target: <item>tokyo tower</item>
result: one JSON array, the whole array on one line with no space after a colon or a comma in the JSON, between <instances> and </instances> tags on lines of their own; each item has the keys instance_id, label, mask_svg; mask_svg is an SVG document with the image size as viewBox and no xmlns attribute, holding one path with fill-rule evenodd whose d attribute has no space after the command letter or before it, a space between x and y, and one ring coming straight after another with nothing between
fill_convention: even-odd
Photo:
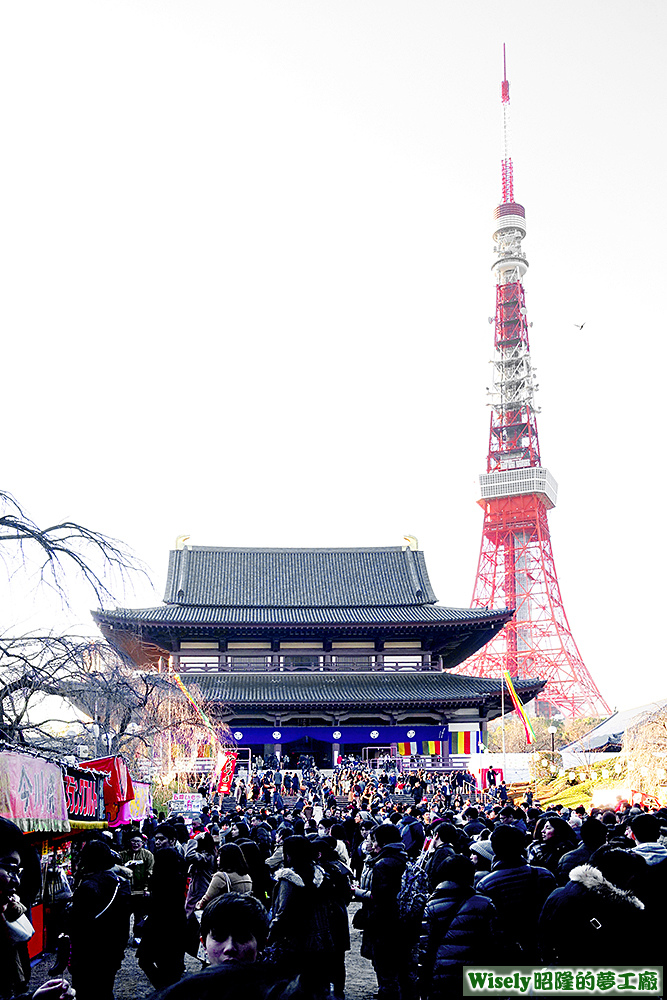
<instances>
[{"instance_id":1,"label":"tokyo tower","mask_svg":"<svg viewBox=\"0 0 667 1000\"><path fill-rule=\"evenodd\" d=\"M496 298L491 420L486 474L480 476L481 498L478 502L484 511L482 542L471 606L515 608L515 616L498 635L456 672L497 679L505 668L513 678L541 678L547 682L536 708L539 714L590 717L609 715L610 710L583 662L567 621L554 562L546 512L556 504L557 483L541 462L534 395L536 388L531 361L523 279L529 265L521 245L526 232L524 207L514 201L513 166L509 150L509 87L503 46L504 76L501 87L503 118L502 199L494 213L494 239Z\"/></svg>"}]
</instances>

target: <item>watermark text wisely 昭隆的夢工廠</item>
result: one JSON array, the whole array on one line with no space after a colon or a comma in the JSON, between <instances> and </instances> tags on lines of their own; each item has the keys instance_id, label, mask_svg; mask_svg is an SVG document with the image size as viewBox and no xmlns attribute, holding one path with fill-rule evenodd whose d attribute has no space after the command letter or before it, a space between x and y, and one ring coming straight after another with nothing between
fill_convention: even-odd
<instances>
[{"instance_id":1,"label":"watermark text wisely \u662d\u9686\u7684\u5922\u5de5\u5ee0","mask_svg":"<svg viewBox=\"0 0 667 1000\"><path fill-rule=\"evenodd\" d=\"M612 996L663 997L663 967L651 965L645 967L638 965L632 969L626 966L610 967L534 967L530 966L464 967L462 996L466 997L487 996L550 996L577 997Z\"/></svg>"}]
</instances>

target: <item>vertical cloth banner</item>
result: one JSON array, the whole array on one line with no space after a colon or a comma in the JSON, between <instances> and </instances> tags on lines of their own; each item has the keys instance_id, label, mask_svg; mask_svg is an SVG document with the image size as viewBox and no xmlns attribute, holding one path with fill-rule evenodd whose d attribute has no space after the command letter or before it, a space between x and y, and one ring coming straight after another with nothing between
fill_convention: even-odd
<instances>
[{"instance_id":1,"label":"vertical cloth banner","mask_svg":"<svg viewBox=\"0 0 667 1000\"><path fill-rule=\"evenodd\" d=\"M223 752L219 755L222 759L220 763L221 769L220 777L218 785L218 792L226 795L230 793L233 776L236 763L238 756L238 752L228 750Z\"/></svg>"},{"instance_id":2,"label":"vertical cloth banner","mask_svg":"<svg viewBox=\"0 0 667 1000\"><path fill-rule=\"evenodd\" d=\"M450 731L449 735L450 749L451 756L464 755L470 756L474 751L473 741L472 737L477 735L467 731Z\"/></svg>"},{"instance_id":3,"label":"vertical cloth banner","mask_svg":"<svg viewBox=\"0 0 667 1000\"><path fill-rule=\"evenodd\" d=\"M128 808L130 819L135 822L140 822L148 818L152 817L152 804L151 785L146 782L133 781L134 797L128 804Z\"/></svg>"},{"instance_id":4,"label":"vertical cloth banner","mask_svg":"<svg viewBox=\"0 0 667 1000\"><path fill-rule=\"evenodd\" d=\"M426 755L433 755L442 756L442 741L422 741L422 752Z\"/></svg>"},{"instance_id":5,"label":"vertical cloth banner","mask_svg":"<svg viewBox=\"0 0 667 1000\"><path fill-rule=\"evenodd\" d=\"M404 756L412 756L418 754L417 746L417 742L405 742L397 744L397 750L399 755Z\"/></svg>"},{"instance_id":6,"label":"vertical cloth banner","mask_svg":"<svg viewBox=\"0 0 667 1000\"><path fill-rule=\"evenodd\" d=\"M505 670L503 673L510 695L514 707L523 722L528 746L532 744L535 738L535 732L528 716L518 696L511 678L509 671Z\"/></svg>"}]
</instances>

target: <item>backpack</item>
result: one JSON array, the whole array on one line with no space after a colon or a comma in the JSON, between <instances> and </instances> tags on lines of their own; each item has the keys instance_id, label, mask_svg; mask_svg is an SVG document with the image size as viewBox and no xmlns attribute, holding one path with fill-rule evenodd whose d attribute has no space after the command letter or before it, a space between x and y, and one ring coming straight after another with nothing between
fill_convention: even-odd
<instances>
[{"instance_id":1,"label":"backpack","mask_svg":"<svg viewBox=\"0 0 667 1000\"><path fill-rule=\"evenodd\" d=\"M405 923L412 923L421 922L426 902L431 895L427 873L416 862L408 861L401 879L401 884L397 899L398 905L399 920Z\"/></svg>"}]
</instances>

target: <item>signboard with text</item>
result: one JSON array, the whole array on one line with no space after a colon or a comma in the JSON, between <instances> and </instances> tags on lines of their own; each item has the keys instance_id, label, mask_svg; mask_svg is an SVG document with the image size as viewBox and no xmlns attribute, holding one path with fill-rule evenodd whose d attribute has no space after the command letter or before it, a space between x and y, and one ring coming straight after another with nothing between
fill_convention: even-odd
<instances>
[{"instance_id":1,"label":"signboard with text","mask_svg":"<svg viewBox=\"0 0 667 1000\"><path fill-rule=\"evenodd\" d=\"M67 803L67 812L72 828L99 827L106 824L106 817L104 799L104 774L96 774L89 770L68 766L64 777L65 795Z\"/></svg>"},{"instance_id":2,"label":"signboard with text","mask_svg":"<svg viewBox=\"0 0 667 1000\"><path fill-rule=\"evenodd\" d=\"M8 752L0 754L0 815L12 821L23 831L40 831L69 832L70 828L61 767L41 758L33 757L26 754Z\"/></svg>"}]
</instances>

